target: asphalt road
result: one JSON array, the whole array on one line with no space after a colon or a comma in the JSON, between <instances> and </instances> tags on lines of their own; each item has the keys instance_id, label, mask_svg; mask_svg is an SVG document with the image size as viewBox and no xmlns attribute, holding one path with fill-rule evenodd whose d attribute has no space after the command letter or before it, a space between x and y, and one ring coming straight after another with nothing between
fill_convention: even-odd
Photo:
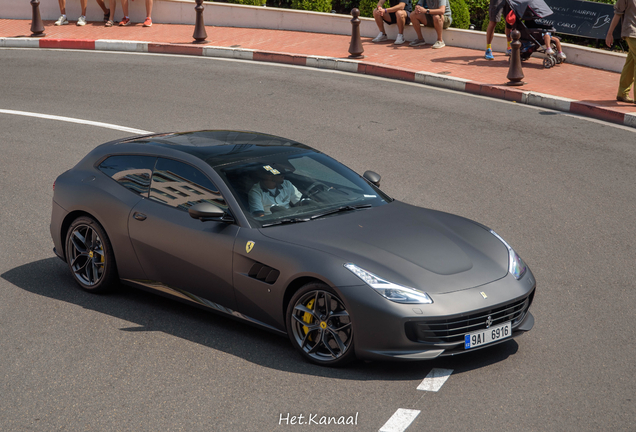
<instances>
[{"instance_id":1,"label":"asphalt road","mask_svg":"<svg viewBox=\"0 0 636 432\"><path fill-rule=\"evenodd\" d=\"M360 172L370 168L383 176L382 189L396 199L469 217L489 226L509 241L531 267L539 283L534 305L535 329L519 339L461 356L416 363L356 363L339 370L307 365L285 339L256 328L147 293L125 289L109 296L83 293L75 285L64 263L53 256L49 225L53 180L98 144L131 134L95 126L0 113L0 431L38 430L261 431L278 430L379 430L400 408L421 411L407 431L632 431L636 429L636 291L635 240L636 131L560 113L404 83L295 67L189 57L90 52L0 49L0 109L42 113L108 123L155 132L219 128L253 130L285 136L319 148ZM284 419L290 416L356 416L357 425L290 425ZM433 367L454 370L438 393L416 389Z\"/></svg>"}]
</instances>

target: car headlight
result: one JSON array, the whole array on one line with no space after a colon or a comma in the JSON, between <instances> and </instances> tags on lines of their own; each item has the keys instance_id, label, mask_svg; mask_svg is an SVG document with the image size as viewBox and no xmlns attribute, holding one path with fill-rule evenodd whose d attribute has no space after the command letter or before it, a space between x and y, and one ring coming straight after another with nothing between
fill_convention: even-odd
<instances>
[{"instance_id":1,"label":"car headlight","mask_svg":"<svg viewBox=\"0 0 636 432\"><path fill-rule=\"evenodd\" d=\"M351 263L348 263L343 265L380 294L387 299L398 303L415 304L430 304L434 302L425 292L395 284L385 280Z\"/></svg>"},{"instance_id":2,"label":"car headlight","mask_svg":"<svg viewBox=\"0 0 636 432\"><path fill-rule=\"evenodd\" d=\"M496 237L505 245L508 250L509 258L509 262L508 271L518 280L522 278L526 271L527 267L525 263L519 256L510 246L505 240L492 230L489 231Z\"/></svg>"}]
</instances>

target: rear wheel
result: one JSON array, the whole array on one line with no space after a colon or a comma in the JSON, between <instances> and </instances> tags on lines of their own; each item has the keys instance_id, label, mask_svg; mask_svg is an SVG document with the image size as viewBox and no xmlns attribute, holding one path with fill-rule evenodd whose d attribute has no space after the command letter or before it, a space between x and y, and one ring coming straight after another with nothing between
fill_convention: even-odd
<instances>
[{"instance_id":1,"label":"rear wheel","mask_svg":"<svg viewBox=\"0 0 636 432\"><path fill-rule=\"evenodd\" d=\"M316 364L327 366L342 366L355 358L353 343L353 329L351 317L346 309L345 304L331 288L324 284L316 282L307 284L300 289L292 298L288 306L287 315L287 328L289 337L292 343L302 354L308 360Z\"/></svg>"},{"instance_id":2,"label":"rear wheel","mask_svg":"<svg viewBox=\"0 0 636 432\"><path fill-rule=\"evenodd\" d=\"M117 280L115 260L110 242L103 228L92 218L84 216L74 220L67 231L66 242L66 259L74 279L84 290L95 293L102 293L112 289Z\"/></svg>"}]
</instances>

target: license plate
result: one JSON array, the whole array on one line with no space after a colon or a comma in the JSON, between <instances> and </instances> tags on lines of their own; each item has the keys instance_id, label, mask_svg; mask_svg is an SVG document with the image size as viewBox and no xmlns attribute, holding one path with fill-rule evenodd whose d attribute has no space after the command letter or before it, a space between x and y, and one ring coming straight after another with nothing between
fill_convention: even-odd
<instances>
[{"instance_id":1,"label":"license plate","mask_svg":"<svg viewBox=\"0 0 636 432\"><path fill-rule=\"evenodd\" d=\"M511 336L511 322L506 322L506 323L483 330L470 333L465 335L465 349L469 349L494 342Z\"/></svg>"}]
</instances>

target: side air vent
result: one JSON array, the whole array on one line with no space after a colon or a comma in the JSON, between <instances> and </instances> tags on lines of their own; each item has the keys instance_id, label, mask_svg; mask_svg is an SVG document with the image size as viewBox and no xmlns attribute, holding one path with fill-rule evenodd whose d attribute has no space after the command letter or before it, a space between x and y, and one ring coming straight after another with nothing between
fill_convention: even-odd
<instances>
[{"instance_id":1,"label":"side air vent","mask_svg":"<svg viewBox=\"0 0 636 432\"><path fill-rule=\"evenodd\" d=\"M248 276L269 284L274 284L279 276L280 272L270 267L264 265L260 263L254 263L248 272Z\"/></svg>"}]
</instances>

